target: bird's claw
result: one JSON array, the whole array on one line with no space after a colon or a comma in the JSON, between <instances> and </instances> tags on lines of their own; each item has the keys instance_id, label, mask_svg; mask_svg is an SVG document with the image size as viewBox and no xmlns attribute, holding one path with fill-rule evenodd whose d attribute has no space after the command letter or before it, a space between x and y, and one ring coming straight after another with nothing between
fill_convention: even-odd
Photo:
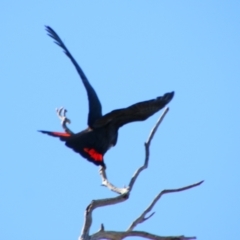
<instances>
[{"instance_id":1,"label":"bird's claw","mask_svg":"<svg viewBox=\"0 0 240 240\"><path fill-rule=\"evenodd\" d=\"M66 126L67 122L69 124L71 123L70 119L67 118L66 115L67 110L65 108L61 107L62 108L56 108L56 111L58 116L61 121L61 124L63 128L67 133L71 133L72 134L71 130Z\"/></svg>"},{"instance_id":2,"label":"bird's claw","mask_svg":"<svg viewBox=\"0 0 240 240\"><path fill-rule=\"evenodd\" d=\"M58 109L57 107L56 110L58 116L61 121L62 125L64 123L71 123L71 122L66 116L66 112L68 111L64 108L62 107Z\"/></svg>"}]
</instances>

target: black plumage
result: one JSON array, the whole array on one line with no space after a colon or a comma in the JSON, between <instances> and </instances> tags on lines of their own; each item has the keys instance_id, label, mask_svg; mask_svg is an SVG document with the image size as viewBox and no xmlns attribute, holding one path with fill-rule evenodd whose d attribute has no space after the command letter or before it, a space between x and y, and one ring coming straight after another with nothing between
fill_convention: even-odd
<instances>
[{"instance_id":1,"label":"black plumage","mask_svg":"<svg viewBox=\"0 0 240 240\"><path fill-rule=\"evenodd\" d=\"M72 149L83 157L97 165L105 166L103 157L109 148L116 145L118 136L118 129L125 124L136 121L143 121L161 109L171 101L174 95L174 92L170 92L154 99L137 103L125 108L114 110L102 116L102 109L101 104L97 95L84 73L56 32L50 27L46 25L47 34L54 39L56 44L60 46L64 51L65 54L69 57L81 78L87 92L89 105L88 122L88 128L80 132L75 134L67 132L65 133L45 131L39 131L41 132L56 137L65 142L66 146Z\"/></svg>"}]
</instances>

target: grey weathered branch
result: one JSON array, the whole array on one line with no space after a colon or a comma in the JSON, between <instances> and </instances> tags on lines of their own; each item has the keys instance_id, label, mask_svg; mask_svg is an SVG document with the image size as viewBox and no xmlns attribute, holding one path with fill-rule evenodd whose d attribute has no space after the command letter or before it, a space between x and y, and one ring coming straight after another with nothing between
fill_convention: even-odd
<instances>
[{"instance_id":1,"label":"grey weathered branch","mask_svg":"<svg viewBox=\"0 0 240 240\"><path fill-rule=\"evenodd\" d=\"M147 140L144 145L145 145L145 158L144 165L139 168L134 174L130 181L129 186L129 191L131 191L136 180L140 173L148 167L149 158L150 152L150 145L153 138L159 126L163 120L169 110L169 108L167 107L159 118L157 122L151 131L149 136Z\"/></svg>"},{"instance_id":2,"label":"grey weathered branch","mask_svg":"<svg viewBox=\"0 0 240 240\"><path fill-rule=\"evenodd\" d=\"M107 239L118 240L123 239L127 237L140 237L148 239L157 240L192 240L197 238L195 237L175 236L161 236L157 235L142 231L129 231L124 232L112 231L99 231L91 236L90 240Z\"/></svg>"},{"instance_id":3,"label":"grey weathered branch","mask_svg":"<svg viewBox=\"0 0 240 240\"><path fill-rule=\"evenodd\" d=\"M154 199L150 205L146 209L135 221L133 221L129 228L125 232L119 231L106 231L102 223L99 231L91 235L89 235L90 228L92 223L92 216L93 210L97 208L120 203L128 199L131 191L137 178L141 172L148 167L151 140L152 140L159 126L169 109L167 107L150 133L149 137L145 145L145 158L144 165L139 168L134 174L129 183L129 187L125 188L118 188L111 184L107 179L106 172L104 168L100 168L100 174L102 178L102 184L107 187L111 190L119 194L118 196L111 198L104 199L94 200L89 204L85 211L85 216L84 223L81 234L78 240L91 240L106 239L119 240L123 239L127 237L140 237L148 239L157 240L191 240L196 239L195 237L175 236L161 236L142 231L132 231L136 226L141 223L152 217L154 213L153 213L146 217L146 214L150 212L156 203L164 194L183 191L200 185L203 181L184 187L176 189L170 189L161 191Z\"/></svg>"},{"instance_id":4,"label":"grey weathered branch","mask_svg":"<svg viewBox=\"0 0 240 240\"><path fill-rule=\"evenodd\" d=\"M67 110L65 108L61 107L59 110L58 108L56 109L57 115L61 121L61 124L66 133L68 133L72 135L73 134L75 134L67 127L67 123L69 124L71 123L70 119L67 118L66 115Z\"/></svg>"},{"instance_id":5,"label":"grey weathered branch","mask_svg":"<svg viewBox=\"0 0 240 240\"><path fill-rule=\"evenodd\" d=\"M131 231L139 224L147 220L152 216L153 216L154 212L152 213L147 217L146 216L147 213L149 213L157 202L164 194L178 192L187 190L194 187L198 186L204 182L202 181L199 182L188 186L186 186L181 188L175 189L167 189L162 191L156 196L152 202L142 214L134 221L132 223L128 229L127 230L127 231Z\"/></svg>"},{"instance_id":6,"label":"grey weathered branch","mask_svg":"<svg viewBox=\"0 0 240 240\"><path fill-rule=\"evenodd\" d=\"M131 193L130 192L137 178L142 171L148 167L151 140L152 140L159 126L163 120L165 116L169 110L169 108L165 108L162 114L159 118L157 122L151 131L149 136L147 140L144 145L145 145L145 160L143 166L139 167L131 179L128 187L124 188L120 188L116 187L108 181L105 168L101 167L100 168L99 172L102 179L102 185L119 194Z\"/></svg>"},{"instance_id":7,"label":"grey weathered branch","mask_svg":"<svg viewBox=\"0 0 240 240\"><path fill-rule=\"evenodd\" d=\"M104 167L100 166L99 171L102 181L102 186L104 186L111 190L112 191L119 194L124 194L129 192L129 188L128 187L126 188L119 188L115 186L109 182L106 174L106 169Z\"/></svg>"},{"instance_id":8,"label":"grey weathered branch","mask_svg":"<svg viewBox=\"0 0 240 240\"><path fill-rule=\"evenodd\" d=\"M128 197L127 194L123 194L116 197L104 199L94 200L88 205L85 211L84 222L84 223L81 235L79 239L85 240L87 239L91 239L91 236L89 236L89 232L92 222L92 214L93 210L99 207L103 207L105 206L112 205L123 202L123 201L127 200ZM105 228L103 226L102 224L101 230Z\"/></svg>"}]
</instances>

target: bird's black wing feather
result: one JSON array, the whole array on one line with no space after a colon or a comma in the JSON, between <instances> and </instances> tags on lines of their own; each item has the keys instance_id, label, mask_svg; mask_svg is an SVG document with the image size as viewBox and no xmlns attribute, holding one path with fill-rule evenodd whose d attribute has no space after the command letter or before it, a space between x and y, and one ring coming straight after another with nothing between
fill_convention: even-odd
<instances>
[{"instance_id":1,"label":"bird's black wing feather","mask_svg":"<svg viewBox=\"0 0 240 240\"><path fill-rule=\"evenodd\" d=\"M169 92L171 93L167 93L162 96L155 99L150 100L137 103L126 108L120 109L115 110L105 115L101 118L95 122L94 126L95 128L102 127L110 123L115 125L118 128L124 125L125 124L136 121L141 121L145 120L152 115L167 105L172 99L174 95L174 92Z\"/></svg>"},{"instance_id":2,"label":"bird's black wing feather","mask_svg":"<svg viewBox=\"0 0 240 240\"><path fill-rule=\"evenodd\" d=\"M97 95L95 91L89 82L87 78L81 68L71 54L63 42L58 35L51 27L47 26L45 26L47 32L49 36L55 40L54 42L61 47L64 51L64 52L70 59L74 65L77 71L80 76L85 87L87 92L89 104L88 124L91 127L95 121L101 117L102 115L102 109L101 104Z\"/></svg>"}]
</instances>

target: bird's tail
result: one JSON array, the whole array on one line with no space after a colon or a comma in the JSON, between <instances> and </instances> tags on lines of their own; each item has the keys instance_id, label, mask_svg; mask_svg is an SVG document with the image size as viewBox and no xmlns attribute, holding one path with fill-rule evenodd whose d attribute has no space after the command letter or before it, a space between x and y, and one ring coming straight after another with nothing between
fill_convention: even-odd
<instances>
[{"instance_id":1,"label":"bird's tail","mask_svg":"<svg viewBox=\"0 0 240 240\"><path fill-rule=\"evenodd\" d=\"M71 136L69 133L61 132L57 132L45 131L39 130L39 132L46 134L47 134L54 137L58 137L60 140L65 141Z\"/></svg>"}]
</instances>

